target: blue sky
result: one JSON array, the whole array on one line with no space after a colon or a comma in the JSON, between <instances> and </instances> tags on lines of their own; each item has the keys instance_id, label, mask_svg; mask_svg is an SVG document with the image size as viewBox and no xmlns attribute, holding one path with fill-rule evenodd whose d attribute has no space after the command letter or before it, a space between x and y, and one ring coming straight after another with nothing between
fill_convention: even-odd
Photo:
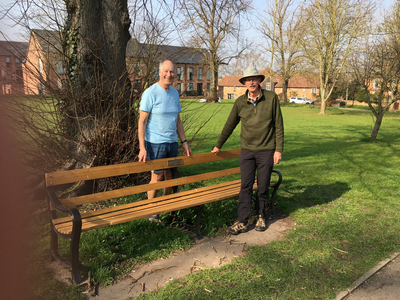
<instances>
[{"instance_id":1,"label":"blue sky","mask_svg":"<svg viewBox=\"0 0 400 300\"><path fill-rule=\"evenodd\" d=\"M27 35L23 27L18 26L14 26L10 20L0 20L0 40L5 40L4 36L1 33L5 34L9 40L16 41L27 41ZM268 3L273 3L272 0L253 0L253 5L260 13L267 7ZM396 0L378 0L375 2L379 3L377 12L379 15L379 12L390 7ZM2 0L0 6L4 7L9 3L15 2L12 0ZM297 0L302 1L304 0Z\"/></svg>"}]
</instances>

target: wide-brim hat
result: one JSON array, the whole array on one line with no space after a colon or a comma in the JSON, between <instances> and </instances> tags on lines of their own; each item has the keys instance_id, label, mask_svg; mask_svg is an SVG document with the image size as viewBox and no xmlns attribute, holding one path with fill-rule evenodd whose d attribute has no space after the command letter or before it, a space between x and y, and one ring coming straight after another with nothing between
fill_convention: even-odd
<instances>
[{"instance_id":1,"label":"wide-brim hat","mask_svg":"<svg viewBox=\"0 0 400 300\"><path fill-rule=\"evenodd\" d=\"M265 77L264 75L258 73L258 71L253 67L249 67L244 71L244 75L239 80L241 84L244 84L244 79L248 78L249 77L257 77L261 78L261 82L264 81Z\"/></svg>"}]
</instances>

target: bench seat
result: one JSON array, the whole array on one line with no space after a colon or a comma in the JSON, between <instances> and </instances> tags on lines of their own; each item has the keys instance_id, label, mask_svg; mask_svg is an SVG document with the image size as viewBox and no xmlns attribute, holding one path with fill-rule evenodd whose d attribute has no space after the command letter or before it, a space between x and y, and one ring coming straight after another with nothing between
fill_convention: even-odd
<instances>
[{"instance_id":1,"label":"bench seat","mask_svg":"<svg viewBox=\"0 0 400 300\"><path fill-rule=\"evenodd\" d=\"M163 213L172 212L191 207L199 207L196 219L196 231L198 238L200 234L200 220L204 204L234 197L239 195L241 183L240 179L231 180L213 185L211 180L241 173L239 167L232 168L209 172L201 172L203 168L199 166L200 174L167 180L161 182L145 184L90 194L71 198L59 199L56 192L65 188L67 184L88 180L93 180L117 176L124 176L129 174L147 172L151 170L171 168L189 165L198 165L209 162L237 158L240 153L240 148L235 150L221 151L217 156L212 153L198 154L187 157L180 157L141 162L130 163L76 170L62 171L45 174L45 181L49 204L51 232L51 250L52 258L71 266L72 278L75 283L79 284L82 280L80 272L79 247L81 232L84 232L136 220ZM211 184L206 186L179 191L169 195L122 204L121 199L126 196L139 194L141 198L146 196L142 194L150 191L196 183L204 180L208 180L206 184ZM117 199L115 206L86 212L82 212L82 205L95 203L111 199ZM61 256L58 251L58 237L70 239L70 262ZM278 180L269 184L273 191L268 207L274 213L273 209L276 193L282 180L282 176L279 171L273 170L278 176ZM252 188L257 189L257 182ZM64 214L68 216L60 216L60 212Z\"/></svg>"}]
</instances>

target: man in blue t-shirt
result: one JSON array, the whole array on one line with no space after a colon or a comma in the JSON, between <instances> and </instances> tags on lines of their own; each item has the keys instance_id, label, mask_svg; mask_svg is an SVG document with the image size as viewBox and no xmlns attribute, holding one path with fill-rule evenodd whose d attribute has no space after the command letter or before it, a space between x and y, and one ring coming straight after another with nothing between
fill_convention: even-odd
<instances>
[{"instance_id":1,"label":"man in blue t-shirt","mask_svg":"<svg viewBox=\"0 0 400 300\"><path fill-rule=\"evenodd\" d=\"M180 118L181 107L178 92L172 86L175 74L173 62L166 60L160 63L159 70L159 81L147 89L143 93L140 105L140 113L138 125L138 134L140 150L138 157L139 161L144 161L178 156L178 136L182 144L183 149L183 153L186 157L191 155L191 150L187 142L184 131L183 124ZM171 172L169 168L165 170L153 170L151 174L151 179L150 183L159 182L165 178L165 180L171 179ZM148 191L148 199L154 198L156 194L156 190ZM173 188L165 188L164 195L170 194ZM158 220L158 216L151 216L149 220Z\"/></svg>"}]
</instances>

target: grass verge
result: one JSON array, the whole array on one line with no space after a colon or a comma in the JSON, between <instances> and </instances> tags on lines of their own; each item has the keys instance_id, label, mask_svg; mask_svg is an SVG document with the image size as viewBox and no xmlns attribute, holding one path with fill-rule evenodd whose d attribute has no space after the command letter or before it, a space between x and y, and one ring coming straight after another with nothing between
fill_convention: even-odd
<instances>
[{"instance_id":1,"label":"grass verge","mask_svg":"<svg viewBox=\"0 0 400 300\"><path fill-rule=\"evenodd\" d=\"M369 137L374 124L370 113L340 110L336 108L329 108L326 115L320 115L318 108L291 106L282 106L285 128L285 148L282 162L277 168L282 172L284 180L277 197L279 209L293 218L298 225L288 233L285 241L274 242L261 247L248 247L248 256L216 270L208 270L171 282L157 294L149 293L138 299L332 299L337 292L344 289L378 262L400 248L399 192L398 185L400 170L394 166L399 164L400 138L398 134L400 127L400 115L396 113L387 113L376 141L371 141ZM183 230L139 220L128 224L115 226L82 235L81 258L83 264L100 284L110 284L140 263L165 256L180 248L190 247L191 239ZM232 199L207 205L202 229L205 234L217 234L219 227L224 227L236 218L236 201ZM195 149L195 153L209 152L215 144L232 105L227 103L209 125L209 138ZM237 128L223 149L238 149L240 128ZM65 287L65 293L75 296L67 299L79 299L81 290L75 287ZM48 237L44 236L40 241L42 257L47 257ZM198 172L188 166L180 175ZM48 233L48 225L43 221L42 233ZM49 287L41 287L44 293Z\"/></svg>"}]
</instances>

